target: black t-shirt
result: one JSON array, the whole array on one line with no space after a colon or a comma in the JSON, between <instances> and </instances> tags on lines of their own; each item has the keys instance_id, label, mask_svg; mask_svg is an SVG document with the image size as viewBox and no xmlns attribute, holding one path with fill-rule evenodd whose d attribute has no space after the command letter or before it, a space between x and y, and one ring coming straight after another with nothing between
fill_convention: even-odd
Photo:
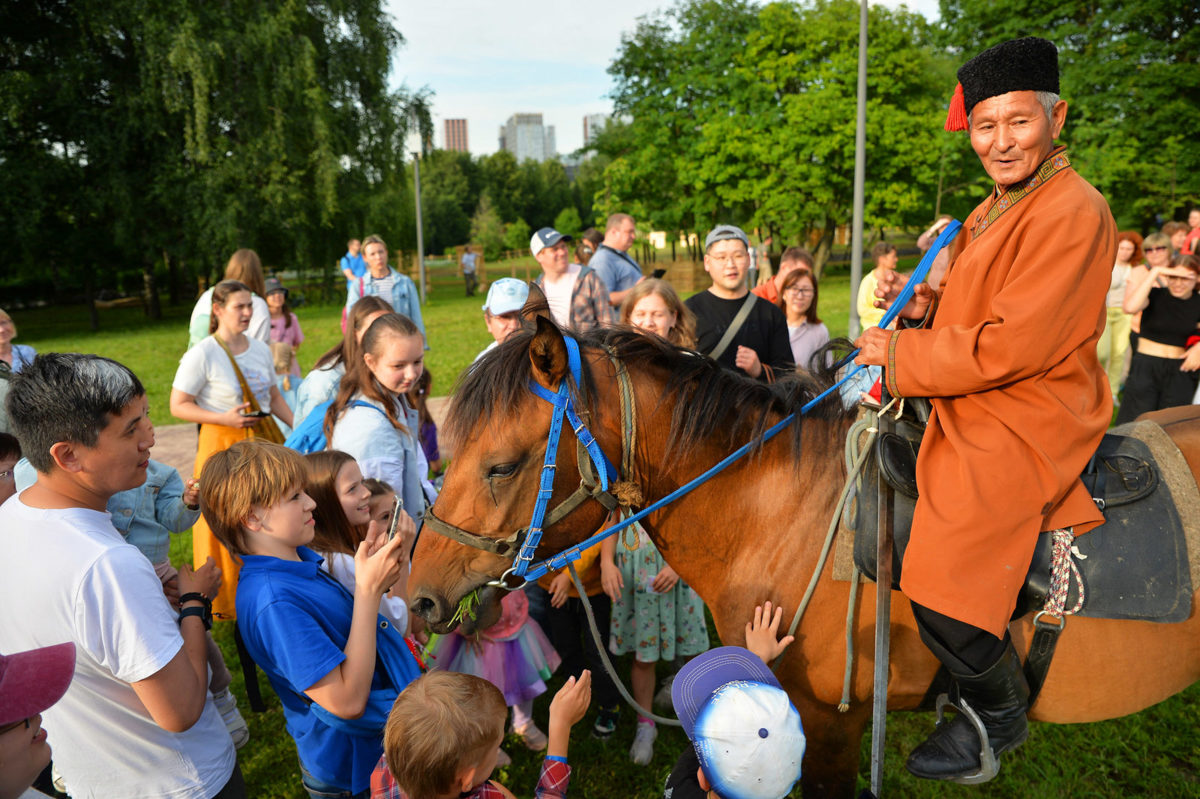
<instances>
[{"instance_id":1,"label":"black t-shirt","mask_svg":"<svg viewBox=\"0 0 1200 799\"><path fill-rule=\"evenodd\" d=\"M745 321L729 345L717 360L724 367L735 370L738 345L749 347L757 353L760 361L778 371L794 368L789 340L786 317L777 306L759 297L755 297L756 301ZM723 299L706 290L692 296L684 302L697 318L697 350L706 354L715 348L745 302L745 297L734 299Z\"/></svg>"},{"instance_id":2,"label":"black t-shirt","mask_svg":"<svg viewBox=\"0 0 1200 799\"><path fill-rule=\"evenodd\" d=\"M1142 312L1140 336L1160 344L1184 347L1188 337L1197 333L1197 325L1200 321L1200 293L1195 292L1186 300L1176 298L1165 288L1157 287L1150 290L1146 308Z\"/></svg>"}]
</instances>

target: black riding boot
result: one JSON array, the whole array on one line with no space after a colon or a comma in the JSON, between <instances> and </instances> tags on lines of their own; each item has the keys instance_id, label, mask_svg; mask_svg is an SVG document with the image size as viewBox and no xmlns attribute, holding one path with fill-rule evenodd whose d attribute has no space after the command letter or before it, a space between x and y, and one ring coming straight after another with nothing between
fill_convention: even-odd
<instances>
[{"instance_id":1,"label":"black riding boot","mask_svg":"<svg viewBox=\"0 0 1200 799\"><path fill-rule=\"evenodd\" d=\"M988 781L998 772L998 757L1023 743L1029 734L1026 715L1029 693L1020 658L1008 640L1000 659L980 675L962 674L950 669L956 684L958 714L950 721L940 720L942 703L939 699L939 723L928 739L912 751L906 764L909 771L919 777L971 784ZM982 744L971 714L976 716L986 732L990 753L981 760Z\"/></svg>"}]
</instances>

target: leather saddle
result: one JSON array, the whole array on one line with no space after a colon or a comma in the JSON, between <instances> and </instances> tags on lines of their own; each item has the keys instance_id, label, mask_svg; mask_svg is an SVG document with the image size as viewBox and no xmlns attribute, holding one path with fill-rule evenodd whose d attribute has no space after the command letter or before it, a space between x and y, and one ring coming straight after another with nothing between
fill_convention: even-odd
<instances>
[{"instance_id":1,"label":"leather saddle","mask_svg":"<svg viewBox=\"0 0 1200 799\"><path fill-rule=\"evenodd\" d=\"M1181 622L1190 616L1192 589L1185 534L1178 512L1149 447L1137 438L1106 434L1080 478L1105 516L1105 523L1074 540L1075 561L1085 584L1085 602L1078 616L1168 622ZM855 531L854 562L864 574L875 579L879 471L894 491L893 588L898 589L915 506L919 493L916 477L916 463L928 407L917 402L916 412L895 422L895 431L880 434L864 467L846 522ZM1041 609L1049 592L1052 544L1050 535L1041 535L1013 619ZM1066 605L1071 608L1077 601L1078 589L1072 579Z\"/></svg>"}]
</instances>

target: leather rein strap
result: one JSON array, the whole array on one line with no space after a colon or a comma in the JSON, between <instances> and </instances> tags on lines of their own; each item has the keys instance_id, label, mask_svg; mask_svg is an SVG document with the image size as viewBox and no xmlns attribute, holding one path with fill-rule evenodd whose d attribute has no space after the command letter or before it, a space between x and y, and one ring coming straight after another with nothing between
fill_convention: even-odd
<instances>
[{"instance_id":1,"label":"leather rein strap","mask_svg":"<svg viewBox=\"0 0 1200 799\"><path fill-rule=\"evenodd\" d=\"M595 499L610 513L621 505L609 489L619 478L615 468L604 453L584 420L588 412L578 413L566 375L556 390L552 392L530 380L530 392L551 404L554 408L534 511L529 525L503 538L493 538L468 531L437 518L431 508L425 512L424 525L435 532L459 543L503 557L515 556L513 566L494 584L508 588L505 578L510 575L525 580L535 579L547 570L544 563L530 573L529 569L544 529L560 521L589 499ZM564 421L570 424L575 435L580 485L573 493L552 509L547 509L553 490L558 446ZM608 354L614 366L619 387L622 411L622 472L626 479L631 474L636 431L632 386L625 366L610 349ZM578 344L572 337L563 336L567 347L570 378L582 393L582 366Z\"/></svg>"}]
</instances>

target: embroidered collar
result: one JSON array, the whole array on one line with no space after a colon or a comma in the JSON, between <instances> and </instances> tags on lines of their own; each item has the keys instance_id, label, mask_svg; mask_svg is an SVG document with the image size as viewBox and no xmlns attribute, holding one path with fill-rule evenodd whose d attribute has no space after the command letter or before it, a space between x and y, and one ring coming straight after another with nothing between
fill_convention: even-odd
<instances>
[{"instance_id":1,"label":"embroidered collar","mask_svg":"<svg viewBox=\"0 0 1200 799\"><path fill-rule=\"evenodd\" d=\"M984 215L975 217L972 233L972 237L978 237L995 221L1055 175L1072 167L1064 145L1053 150L1031 175L1023 181L1002 192L997 187L994 200Z\"/></svg>"}]
</instances>

